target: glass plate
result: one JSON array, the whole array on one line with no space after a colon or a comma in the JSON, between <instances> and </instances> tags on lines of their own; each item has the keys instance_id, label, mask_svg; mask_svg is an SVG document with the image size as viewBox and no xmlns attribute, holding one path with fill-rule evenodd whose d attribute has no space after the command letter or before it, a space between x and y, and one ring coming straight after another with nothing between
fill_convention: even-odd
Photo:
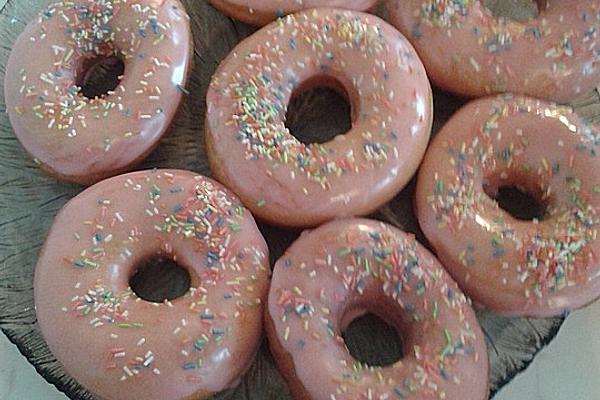
<instances>
[{"instance_id":1,"label":"glass plate","mask_svg":"<svg viewBox=\"0 0 600 400\"><path fill-rule=\"evenodd\" d=\"M6 113L3 90L0 94L0 214L0 328L44 378L73 399L93 399L92 395L66 374L48 349L39 331L33 304L33 275L38 252L54 216L65 203L83 188L58 182L42 173L24 151L15 138ZM183 0L191 19L195 45L195 65L191 79L190 92L170 132L148 159L135 169L167 167L186 169L210 176L202 138L207 85L218 64L240 40L255 29L223 16L202 0ZM491 366L490 384L492 396L530 363L536 354L555 337L564 319L560 317L548 319L503 318L484 311L477 312L486 336ZM288 125L297 136L306 141L314 140L313 132L325 133L331 137L347 123L347 106L340 96L320 89L296 98L288 116ZM217 399L290 399L286 386L276 370L265 342L251 369L237 388L217 395ZM4 69L12 44L27 22L48 4L49 0L0 0L0 81L4 82ZM371 360L385 358L386 336L392 333L367 318L354 324L348 343L354 353ZM385 221L416 234L421 242L426 243L413 215L411 203L414 186L413 182L391 202L371 217ZM286 247L298 236L298 232L292 232L261 224L261 229L270 245L272 261L278 258ZM462 103L462 100L438 91L435 95L435 132ZM574 104L580 113L589 118L600 115L598 92L594 92ZM373 341L374 336L382 339Z\"/></svg>"}]
</instances>

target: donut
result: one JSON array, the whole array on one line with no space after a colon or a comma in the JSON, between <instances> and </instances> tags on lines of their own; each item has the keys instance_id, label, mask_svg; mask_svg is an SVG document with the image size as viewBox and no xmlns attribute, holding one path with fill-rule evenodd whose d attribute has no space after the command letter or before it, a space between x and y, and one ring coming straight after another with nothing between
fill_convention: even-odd
<instances>
[{"instance_id":1,"label":"donut","mask_svg":"<svg viewBox=\"0 0 600 400\"><path fill-rule=\"evenodd\" d=\"M429 139L432 119L431 91L425 71L412 47L400 33L376 16L339 9L316 9L287 16L263 28L239 44L220 65L210 84L207 96L207 113L205 127L205 140L209 163L215 176L238 195L255 216L277 225L290 226L314 226L336 217L368 214L387 202L406 185L418 167ZM352 126L348 132L322 144L304 144L292 135L284 124L289 98L313 87L328 87L346 94L351 106Z\"/></svg>"},{"instance_id":2,"label":"donut","mask_svg":"<svg viewBox=\"0 0 600 400\"><path fill-rule=\"evenodd\" d=\"M251 215L229 191L209 178L178 170L156 170L136 172L111 178L90 187L74 198L59 212L47 236L35 270L34 293L37 317L41 331L51 351L70 375L97 397L105 400L144 399L205 399L215 393L238 384L241 376L249 367L260 344L263 316L263 304L266 299L270 272L267 246ZM129 279L139 269L161 259L172 260L189 272L191 285L183 296L162 302L145 301L129 287Z\"/></svg>"},{"instance_id":3,"label":"donut","mask_svg":"<svg viewBox=\"0 0 600 400\"><path fill-rule=\"evenodd\" d=\"M600 23L597 17L600 12L600 0L537 0L539 15L522 21L510 20L494 16L481 0L395 0L387 2L390 22L410 38L422 59L434 84L445 90L469 97L480 97L495 93L512 92L558 102L567 102L594 89L600 81L600 49L597 38Z\"/></svg>"},{"instance_id":4,"label":"donut","mask_svg":"<svg viewBox=\"0 0 600 400\"><path fill-rule=\"evenodd\" d=\"M384 223L363 219L349 219L330 222L300 236L275 264L269 293L265 327L275 362L289 385L294 399L332 400L375 399L446 399L483 400L488 398L488 359L482 332L468 300L434 257L410 235ZM341 335L353 319L366 313L372 313L385 320L399 332L403 340L403 357L391 365L383 366L365 365L351 356Z\"/></svg>"},{"instance_id":5,"label":"donut","mask_svg":"<svg viewBox=\"0 0 600 400\"><path fill-rule=\"evenodd\" d=\"M27 152L42 169L61 180L87 185L127 170L151 152L170 125L183 98L192 60L192 41L188 15L178 0L76 0L54 2L28 24L13 46L7 65L4 86L6 108L16 136ZM117 67L121 62L124 73L115 81L116 87L102 95L85 94L85 85L101 67Z\"/></svg>"},{"instance_id":6,"label":"donut","mask_svg":"<svg viewBox=\"0 0 600 400\"><path fill-rule=\"evenodd\" d=\"M600 266L597 259L600 249L597 234L599 224L600 186L600 160L597 156L600 134L597 128L583 122L570 108L524 97L503 96L473 101L457 112L438 134L430 146L418 176L415 198L416 213L421 227L441 261L466 293L477 303L499 314L514 316L550 317L584 306L600 296ZM500 207L495 199L500 188L517 188L535 198L545 210L542 217L525 220L516 218Z\"/></svg>"},{"instance_id":7,"label":"donut","mask_svg":"<svg viewBox=\"0 0 600 400\"><path fill-rule=\"evenodd\" d=\"M249 24L262 26L280 17L296 12L313 8L328 7L342 8L352 10L361 11L365 11L374 7L378 0L278 0L274 1L256 0L209 0L214 7L223 13L233 18Z\"/></svg>"}]
</instances>

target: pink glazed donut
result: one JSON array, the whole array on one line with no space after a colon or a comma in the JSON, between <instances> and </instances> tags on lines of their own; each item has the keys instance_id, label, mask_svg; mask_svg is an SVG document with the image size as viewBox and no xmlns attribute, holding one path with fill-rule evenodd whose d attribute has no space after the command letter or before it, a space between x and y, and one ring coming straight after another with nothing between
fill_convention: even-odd
<instances>
[{"instance_id":1,"label":"pink glazed donut","mask_svg":"<svg viewBox=\"0 0 600 400\"><path fill-rule=\"evenodd\" d=\"M313 8L328 7L334 7L360 11L365 11L373 7L379 0L271 0L267 1L263 0L209 0L213 6L225 14L231 17L244 22L255 25L264 25L278 18L296 12Z\"/></svg>"},{"instance_id":2,"label":"pink glazed donut","mask_svg":"<svg viewBox=\"0 0 600 400\"><path fill-rule=\"evenodd\" d=\"M494 312L511 316L549 317L584 306L600 296L600 241L597 236L600 220L600 159L597 154L600 143L600 130L586 124L569 108L527 98L506 96L478 100L466 105L443 127L430 146L420 171L416 190L415 205L420 225L441 261L466 293L474 300ZM536 198L546 210L542 220L520 220L503 210L493 198L501 187L516 187Z\"/></svg>"},{"instance_id":3,"label":"pink glazed donut","mask_svg":"<svg viewBox=\"0 0 600 400\"><path fill-rule=\"evenodd\" d=\"M217 392L236 385L253 360L261 338L263 311L269 280L268 249L251 215L228 190L212 180L186 171L159 170L136 172L108 179L89 188L70 201L56 217L40 255L35 274L34 291L37 316L42 333L53 353L69 374L97 397L104 400L147 399L205 399ZM156 258L170 258L189 271L192 287L181 297L161 303L144 301L129 288L129 279L143 263Z\"/></svg>"},{"instance_id":4,"label":"pink glazed donut","mask_svg":"<svg viewBox=\"0 0 600 400\"><path fill-rule=\"evenodd\" d=\"M310 232L304 232L276 263L269 295L266 324L270 347L280 371L289 384L293 397L298 400L413 399L488 400L488 358L482 332L470 304L436 259L410 235L383 223L364 219L332 221ZM363 365L351 356L341 335L352 320L368 312L377 315L395 327L403 338L404 357L393 364L383 367Z\"/></svg>"},{"instance_id":5,"label":"pink glazed donut","mask_svg":"<svg viewBox=\"0 0 600 400\"><path fill-rule=\"evenodd\" d=\"M235 192L255 215L274 224L286 226L313 226L336 217L368 214L390 200L410 180L422 159L430 134L432 118L431 89L424 69L412 47L400 33L376 16L338 9L315 9L285 17L263 28L239 44L222 63L213 77L207 96L208 109L205 126L205 138L210 166L216 177ZM352 110L352 129L326 143L305 145L292 135L285 125L285 117L290 97L314 86L328 86L347 94Z\"/></svg>"},{"instance_id":6,"label":"pink glazed donut","mask_svg":"<svg viewBox=\"0 0 600 400\"><path fill-rule=\"evenodd\" d=\"M517 21L494 17L481 0L395 0L387 2L391 23L411 38L433 82L441 88L466 96L479 97L492 93L507 92L518 93L560 102L566 102L591 91L600 83L600 49L598 37L600 29L600 0L538 0L539 16L525 21Z\"/></svg>"},{"instance_id":7,"label":"pink glazed donut","mask_svg":"<svg viewBox=\"0 0 600 400\"><path fill-rule=\"evenodd\" d=\"M15 134L25 149L45 171L62 180L84 184L90 184L102 179L125 171L148 155L168 128L179 107L190 70L193 52L189 18L179 0L76 0L53 3L26 27L13 46L7 66L4 90L7 109ZM124 72L115 89L102 96L89 98L83 94L82 86L95 66L105 60L115 64L119 59L124 65Z\"/></svg>"}]
</instances>

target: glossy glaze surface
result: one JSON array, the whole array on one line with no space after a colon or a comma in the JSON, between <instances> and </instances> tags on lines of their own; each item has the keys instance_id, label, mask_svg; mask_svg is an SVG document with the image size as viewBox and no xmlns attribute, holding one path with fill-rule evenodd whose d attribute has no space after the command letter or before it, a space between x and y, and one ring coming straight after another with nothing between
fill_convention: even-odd
<instances>
[{"instance_id":1,"label":"glossy glaze surface","mask_svg":"<svg viewBox=\"0 0 600 400\"><path fill-rule=\"evenodd\" d=\"M179 0L78 0L73 2L58 2L51 5L35 20L29 23L14 45L8 62L4 87L7 109L15 134L30 155L48 172L60 179L85 184L90 184L103 178L123 171L146 156L156 145L169 126L178 109L190 69L192 43L188 17ZM123 77L113 91L99 98L89 99L81 94L79 86L87 64L111 56L121 59L125 66Z\"/></svg>"},{"instance_id":2,"label":"glossy glaze surface","mask_svg":"<svg viewBox=\"0 0 600 400\"><path fill-rule=\"evenodd\" d=\"M477 97L493 93L512 92L555 101L566 102L594 89L600 80L600 59L598 41L598 31L600 27L600 0L539 0L539 17L523 21L513 21L495 17L479 0L395 0L387 2L390 22L410 38L419 53L433 82L442 88L464 96Z\"/></svg>"},{"instance_id":3,"label":"glossy glaze surface","mask_svg":"<svg viewBox=\"0 0 600 400\"><path fill-rule=\"evenodd\" d=\"M224 13L234 18L253 25L264 25L280 17L296 12L313 8L329 7L333 7L359 11L365 11L374 6L378 0L266 0L209 0L212 5Z\"/></svg>"},{"instance_id":4,"label":"glossy glaze surface","mask_svg":"<svg viewBox=\"0 0 600 400\"><path fill-rule=\"evenodd\" d=\"M101 399L204 399L217 392L235 385L251 363L260 342L262 327L263 303L267 295L269 276L268 249L250 214L228 190L210 179L186 171L158 170L150 172L144 171L119 176L98 183L71 200L58 215L46 239L35 272L35 302L39 324L50 349L71 376ZM129 287L129 279L142 262L157 257L171 258L190 272L192 286L183 297L161 303L144 302Z\"/></svg>"},{"instance_id":5,"label":"glossy glaze surface","mask_svg":"<svg viewBox=\"0 0 600 400\"><path fill-rule=\"evenodd\" d=\"M288 382L296 399L328 400L335 399L410 399L485 400L488 394L488 360L483 336L473 311L465 297L434 257L411 236L381 222L363 219L332 221L312 231L305 231L276 263L268 300L267 330L270 346L280 370ZM341 336L347 325L356 317L367 312L377 314L397 329L403 339L404 357L387 367L371 367L360 363L351 356Z\"/></svg>"},{"instance_id":6,"label":"glossy glaze surface","mask_svg":"<svg viewBox=\"0 0 600 400\"><path fill-rule=\"evenodd\" d=\"M600 267L598 260L600 242L597 237L600 201L600 159L597 155L600 134L596 127L587 125L569 108L527 98L506 96L478 100L468 104L453 117L435 138L427 153L419 174L415 204L420 225L442 262L468 295L491 310L502 314L546 317L581 307L600 296ZM535 197L547 209L542 220L518 220L499 207L493 198L500 187L518 187Z\"/></svg>"},{"instance_id":7,"label":"glossy glaze surface","mask_svg":"<svg viewBox=\"0 0 600 400\"><path fill-rule=\"evenodd\" d=\"M367 214L391 199L410 180L421 160L430 134L432 114L431 91L424 69L412 47L400 33L376 16L337 9L318 9L291 15L267 26L239 44L221 64L213 78L207 96L208 111L205 136L211 168L219 180L236 192L256 216L278 225L295 226L312 226L336 217ZM352 129L324 144L303 144L291 134L285 124L288 101L295 91L329 84L345 92L352 107Z\"/></svg>"}]
</instances>

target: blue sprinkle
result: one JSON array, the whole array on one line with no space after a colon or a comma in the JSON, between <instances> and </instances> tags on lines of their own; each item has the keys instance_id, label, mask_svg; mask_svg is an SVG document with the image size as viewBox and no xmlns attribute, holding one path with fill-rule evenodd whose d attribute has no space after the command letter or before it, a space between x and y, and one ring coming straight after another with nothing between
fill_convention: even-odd
<instances>
[{"instance_id":1,"label":"blue sprinkle","mask_svg":"<svg viewBox=\"0 0 600 400\"><path fill-rule=\"evenodd\" d=\"M411 31L412 36L416 39L420 39L423 36L421 31L420 30L420 24L416 24L413 28L412 33Z\"/></svg>"},{"instance_id":2,"label":"blue sprinkle","mask_svg":"<svg viewBox=\"0 0 600 400\"><path fill-rule=\"evenodd\" d=\"M375 241L380 241L381 238L379 233L377 232L370 232L369 234L370 238L374 240Z\"/></svg>"},{"instance_id":3,"label":"blue sprinkle","mask_svg":"<svg viewBox=\"0 0 600 400\"><path fill-rule=\"evenodd\" d=\"M194 369L196 368L196 364L191 362L190 362L183 364L182 368L185 370Z\"/></svg>"},{"instance_id":4,"label":"blue sprinkle","mask_svg":"<svg viewBox=\"0 0 600 400\"><path fill-rule=\"evenodd\" d=\"M215 336L222 336L226 333L225 332L223 329L219 328L213 328L212 330L212 334Z\"/></svg>"}]
</instances>

